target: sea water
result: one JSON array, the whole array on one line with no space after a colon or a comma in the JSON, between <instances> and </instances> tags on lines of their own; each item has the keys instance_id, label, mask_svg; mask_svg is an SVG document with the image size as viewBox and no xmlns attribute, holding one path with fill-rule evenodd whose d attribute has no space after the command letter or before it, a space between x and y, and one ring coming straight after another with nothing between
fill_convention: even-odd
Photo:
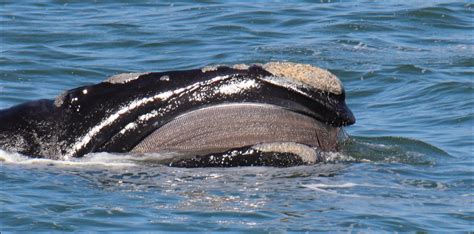
<instances>
[{"instance_id":1,"label":"sea water","mask_svg":"<svg viewBox=\"0 0 474 234\"><path fill-rule=\"evenodd\" d=\"M167 167L154 163L154 155L139 158L103 153L92 154L68 162L29 158L15 153L0 151L0 232L99 231L212 231L257 232L318 231L337 232L474 231L474 164L473 157L474 95L473 78L474 72L473 1L293 1L286 2L252 1L237 3L230 1L94 1L2 1L0 7L0 108L7 108L26 101L44 98L52 99L66 89L97 83L112 75L124 72L162 71L197 68L211 64L262 63L270 61L289 61L310 64L328 69L342 79L347 93L347 102L357 118L357 123L345 129L350 138L343 140L341 153L328 153L326 162L317 165L286 168L257 167L184 169Z\"/></svg>"}]
</instances>

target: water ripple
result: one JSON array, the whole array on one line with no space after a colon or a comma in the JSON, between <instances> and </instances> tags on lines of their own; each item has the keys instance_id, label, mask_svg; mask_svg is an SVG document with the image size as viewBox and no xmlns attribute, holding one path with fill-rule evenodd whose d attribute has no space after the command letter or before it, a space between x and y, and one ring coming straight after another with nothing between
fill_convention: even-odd
<instances>
[{"instance_id":1,"label":"water ripple","mask_svg":"<svg viewBox=\"0 0 474 234\"><path fill-rule=\"evenodd\" d=\"M253 63L280 60L307 63L326 68L338 75L345 85L347 101L357 118L357 124L345 130L351 135L342 148L342 153L331 154L327 162L315 166L280 169L272 168L247 168L190 170L149 165L111 155L96 155L102 162L88 158L71 165L63 162L37 161L19 157L13 163L3 158L0 168L0 203L2 210L0 221L3 231L130 231L181 231L284 232L288 231L357 232L412 232L416 231L437 232L471 231L472 225L474 118L472 15L472 3L446 0L436 1L400 2L331 1L278 3L260 1L239 3L224 1L158 2L140 1L133 2L7 1L0 8L0 108L6 108L25 101L43 98L53 98L64 90L101 81L107 77L122 72L159 71L196 68L211 64Z\"/></svg>"}]
</instances>

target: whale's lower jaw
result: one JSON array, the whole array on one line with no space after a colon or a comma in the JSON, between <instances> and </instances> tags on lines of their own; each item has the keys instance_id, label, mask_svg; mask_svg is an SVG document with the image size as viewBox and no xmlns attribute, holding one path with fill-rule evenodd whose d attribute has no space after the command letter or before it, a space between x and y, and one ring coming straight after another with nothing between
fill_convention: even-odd
<instances>
[{"instance_id":1,"label":"whale's lower jaw","mask_svg":"<svg viewBox=\"0 0 474 234\"><path fill-rule=\"evenodd\" d=\"M335 151L337 147L337 139L339 128L322 123L311 116L278 106L268 104L246 103L229 103L205 107L182 114L156 130L141 141L132 149L131 153L177 152L186 156L176 158L167 163L172 166L187 167L219 167L242 166L291 166L317 163L321 160L316 151Z\"/></svg>"},{"instance_id":2,"label":"whale's lower jaw","mask_svg":"<svg viewBox=\"0 0 474 234\"><path fill-rule=\"evenodd\" d=\"M265 143L228 150L224 152L212 153L204 155L185 155L180 157L176 157L170 160L163 161L164 164L174 167L196 168L201 167L232 167L255 166L287 167L305 165L312 165L324 161L324 156L318 148L302 144L291 142L276 142L274 143Z\"/></svg>"}]
</instances>

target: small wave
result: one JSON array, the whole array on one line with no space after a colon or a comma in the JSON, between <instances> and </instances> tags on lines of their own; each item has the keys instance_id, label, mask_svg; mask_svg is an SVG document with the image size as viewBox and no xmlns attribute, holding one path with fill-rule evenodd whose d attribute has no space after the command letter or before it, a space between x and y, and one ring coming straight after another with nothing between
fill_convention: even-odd
<instances>
[{"instance_id":1,"label":"small wave","mask_svg":"<svg viewBox=\"0 0 474 234\"><path fill-rule=\"evenodd\" d=\"M373 22L368 23L364 23L360 21L351 21L353 22L343 23L331 24L327 26L328 29L336 31L347 32L355 32L353 31L362 32L391 32L396 30L396 28L394 27L386 26L386 24L379 23Z\"/></svg>"},{"instance_id":2,"label":"small wave","mask_svg":"<svg viewBox=\"0 0 474 234\"><path fill-rule=\"evenodd\" d=\"M355 183L348 182L346 183L339 184L319 183L303 185L303 187L307 188L321 192L333 195L348 197L364 198L368 198L368 196L361 195L357 194L346 193L336 192L342 190L347 190L358 187L374 188L395 189L400 189L400 187L392 186L379 185L375 184L361 183L363 184Z\"/></svg>"},{"instance_id":3,"label":"small wave","mask_svg":"<svg viewBox=\"0 0 474 234\"><path fill-rule=\"evenodd\" d=\"M317 184L311 184L303 185L303 187L314 190L320 192L338 196L350 197L359 198L363 198L367 196L365 196L354 194L340 193L335 190L336 189L343 189L352 188L358 186L363 186L368 187L365 185L357 184L353 183L335 184L325 184L319 183Z\"/></svg>"},{"instance_id":4,"label":"small wave","mask_svg":"<svg viewBox=\"0 0 474 234\"><path fill-rule=\"evenodd\" d=\"M449 81L431 82L434 83L426 87L421 90L421 93L423 93L428 96L440 96L445 97L445 95L451 95L456 94L467 95L472 94L473 90L474 92L474 87L472 86L472 82L465 81L447 80Z\"/></svg>"},{"instance_id":5,"label":"small wave","mask_svg":"<svg viewBox=\"0 0 474 234\"><path fill-rule=\"evenodd\" d=\"M424 165L433 165L442 160L453 157L443 150L434 146L419 140L400 137L364 137L354 136L342 143L342 154L355 158L357 161L368 162L402 163Z\"/></svg>"},{"instance_id":6,"label":"small wave","mask_svg":"<svg viewBox=\"0 0 474 234\"><path fill-rule=\"evenodd\" d=\"M387 72L396 74L400 73L405 74L420 74L431 73L431 70L428 69L414 64L401 64L403 65L398 65L398 66L392 69L387 70Z\"/></svg>"},{"instance_id":7,"label":"small wave","mask_svg":"<svg viewBox=\"0 0 474 234\"><path fill-rule=\"evenodd\" d=\"M435 7L426 7L405 11L407 12L399 12L399 14L404 16L412 20L424 22L437 23L448 23L454 25L464 23L468 24L469 22L461 18L457 14L456 10L445 7L439 5Z\"/></svg>"}]
</instances>

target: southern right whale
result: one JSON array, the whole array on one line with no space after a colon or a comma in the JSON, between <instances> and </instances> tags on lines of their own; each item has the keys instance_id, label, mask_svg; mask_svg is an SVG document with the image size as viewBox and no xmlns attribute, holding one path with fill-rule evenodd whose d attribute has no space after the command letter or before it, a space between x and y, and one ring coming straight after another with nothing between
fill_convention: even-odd
<instances>
[{"instance_id":1,"label":"southern right whale","mask_svg":"<svg viewBox=\"0 0 474 234\"><path fill-rule=\"evenodd\" d=\"M355 117L345 103L345 91L339 79L328 71L310 65L285 62L272 62L264 64L223 66L212 66L192 70L120 74L94 85L84 86L66 91L53 100L32 101L0 111L0 149L20 153L33 157L67 160L72 157L79 157L92 152L109 152L143 154L157 152L177 152L183 156L168 160L167 165L184 167L225 166L290 166L316 163L321 160L317 151L337 151L340 128L355 123Z\"/></svg>"}]
</instances>

